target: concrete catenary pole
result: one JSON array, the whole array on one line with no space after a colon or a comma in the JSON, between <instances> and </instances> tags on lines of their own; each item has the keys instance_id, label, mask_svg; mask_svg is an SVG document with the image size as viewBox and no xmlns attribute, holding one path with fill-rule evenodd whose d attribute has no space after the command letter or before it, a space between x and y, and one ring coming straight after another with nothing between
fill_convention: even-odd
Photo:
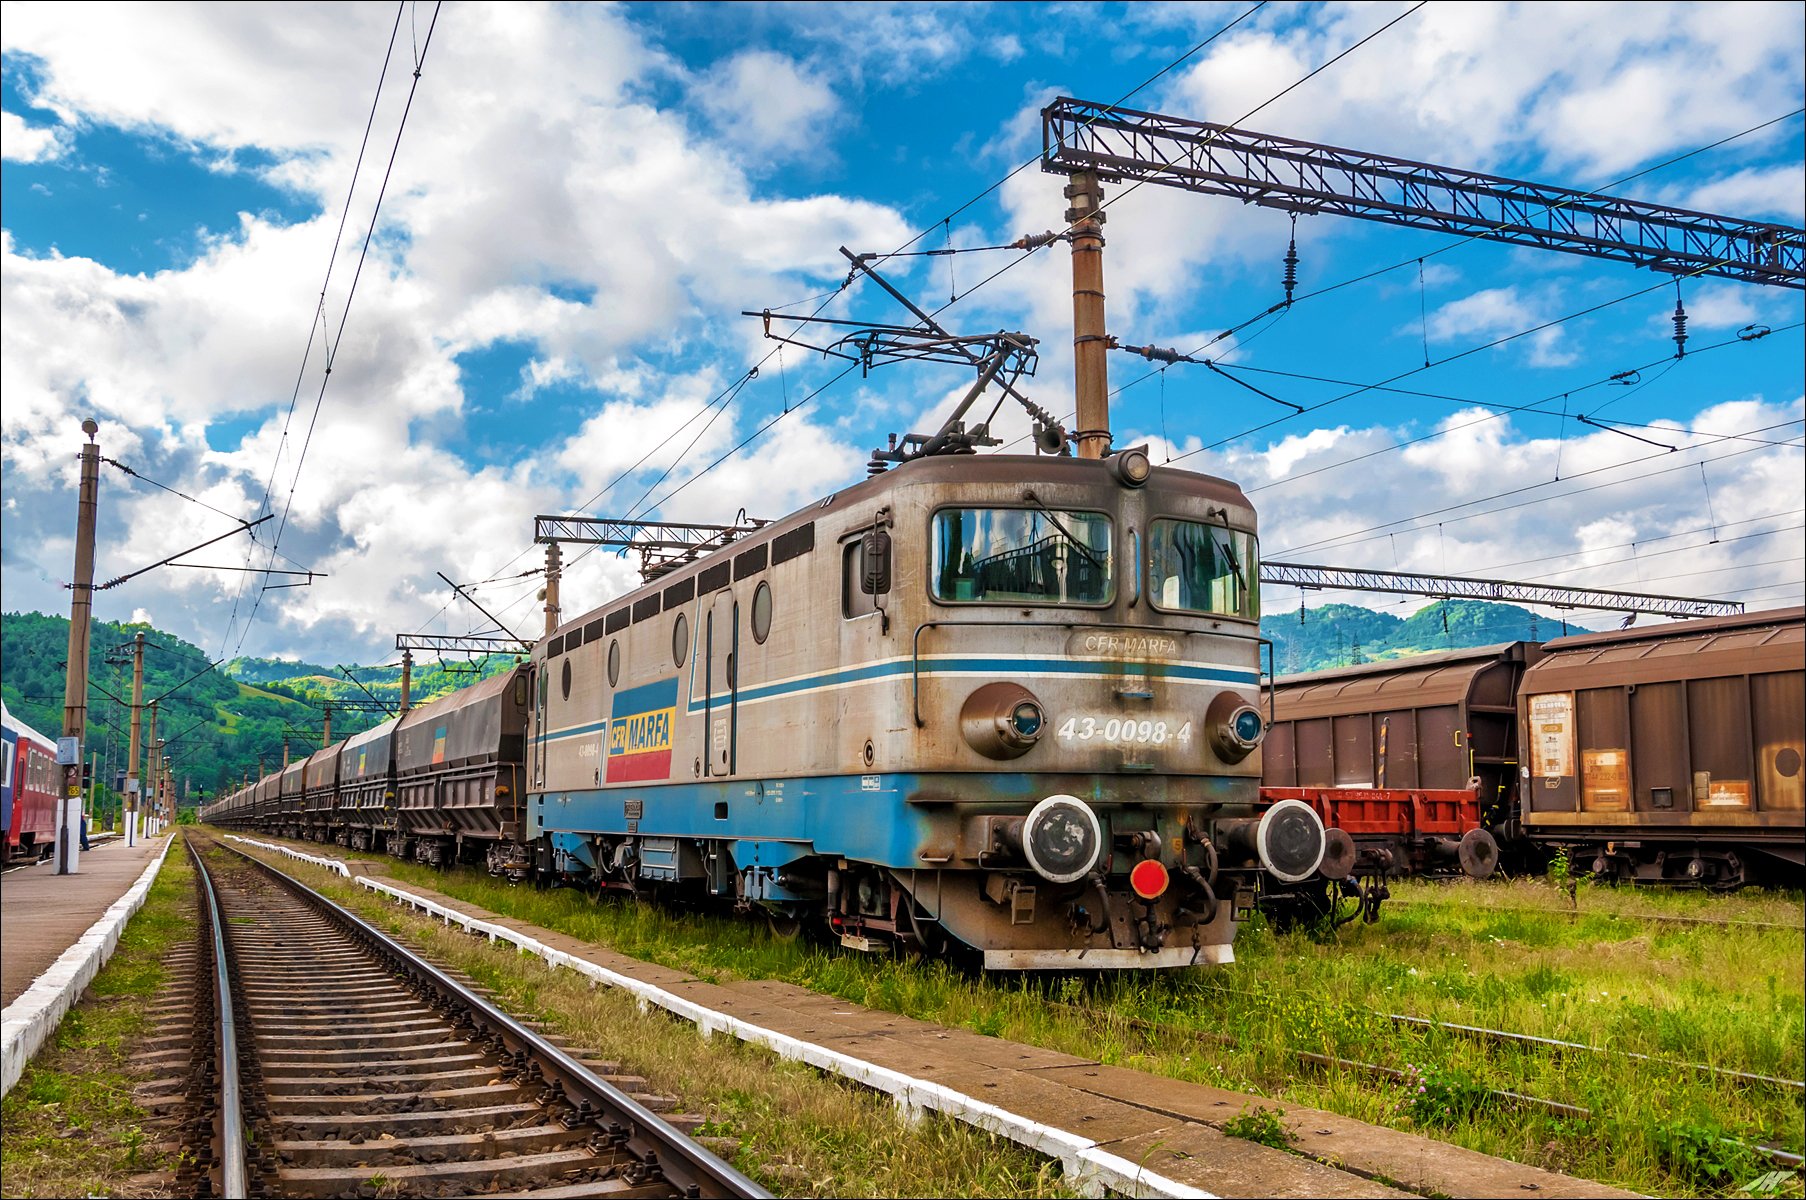
<instances>
[{"instance_id":1,"label":"concrete catenary pole","mask_svg":"<svg viewBox=\"0 0 1806 1200\"><path fill-rule=\"evenodd\" d=\"M160 759L158 751L157 726L160 701L154 700L149 705L149 722L146 740L147 764L146 778L147 786L147 795L142 802L144 822L144 836L152 836L155 813L154 799L160 776Z\"/></svg>"},{"instance_id":2,"label":"concrete catenary pole","mask_svg":"<svg viewBox=\"0 0 1806 1200\"><path fill-rule=\"evenodd\" d=\"M560 609L561 549L558 541L547 542L546 554L544 603L545 607L545 636L550 637L559 625Z\"/></svg>"},{"instance_id":3,"label":"concrete catenary pole","mask_svg":"<svg viewBox=\"0 0 1806 1200\"><path fill-rule=\"evenodd\" d=\"M1107 353L1103 259L1103 187L1094 172L1082 171L1072 173L1065 194L1071 205L1065 217L1070 233L1073 273L1076 445L1079 458L1102 458L1110 448Z\"/></svg>"},{"instance_id":4,"label":"concrete catenary pole","mask_svg":"<svg viewBox=\"0 0 1806 1200\"><path fill-rule=\"evenodd\" d=\"M141 785L140 767L142 750L143 675L145 640L144 634L141 630L135 635L133 647L133 670L132 709L126 787L126 804L125 831L128 846L137 844Z\"/></svg>"},{"instance_id":5,"label":"concrete catenary pole","mask_svg":"<svg viewBox=\"0 0 1806 1200\"><path fill-rule=\"evenodd\" d=\"M410 706L410 700L412 657L411 651L404 649L402 654L400 684L399 713L404 716L409 710Z\"/></svg>"},{"instance_id":6,"label":"concrete catenary pole","mask_svg":"<svg viewBox=\"0 0 1806 1200\"><path fill-rule=\"evenodd\" d=\"M79 832L82 761L80 742L85 732L92 604L99 456L95 439L99 426L92 418L83 421L82 428L88 439L80 452L80 479L70 626L67 653L63 738L75 740L73 754L59 750L59 758L68 759L63 765L64 780L57 806L57 875L75 874L79 869Z\"/></svg>"},{"instance_id":7,"label":"concrete catenary pole","mask_svg":"<svg viewBox=\"0 0 1806 1200\"><path fill-rule=\"evenodd\" d=\"M333 706L330 701L323 704L323 724L322 747L330 745L332 741L331 735L332 731L332 716Z\"/></svg>"}]
</instances>

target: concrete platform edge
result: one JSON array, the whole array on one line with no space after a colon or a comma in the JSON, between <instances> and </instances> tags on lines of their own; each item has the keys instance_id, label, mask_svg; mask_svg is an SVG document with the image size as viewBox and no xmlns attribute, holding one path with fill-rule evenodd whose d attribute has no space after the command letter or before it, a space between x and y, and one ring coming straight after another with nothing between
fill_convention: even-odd
<instances>
[{"instance_id":1,"label":"concrete platform edge","mask_svg":"<svg viewBox=\"0 0 1806 1200\"><path fill-rule=\"evenodd\" d=\"M0 1095L4 1095L21 1077L25 1066L49 1038L62 1019L111 956L128 921L141 907L173 843L173 834L168 834L163 848L122 897L114 902L76 941L0 1014L0 1029L3 1033L3 1060L0 1064Z\"/></svg>"}]
</instances>

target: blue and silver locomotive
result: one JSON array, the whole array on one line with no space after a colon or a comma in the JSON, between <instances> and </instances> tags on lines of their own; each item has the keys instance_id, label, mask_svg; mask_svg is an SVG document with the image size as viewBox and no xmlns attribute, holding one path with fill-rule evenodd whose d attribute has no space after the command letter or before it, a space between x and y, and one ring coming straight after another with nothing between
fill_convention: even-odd
<instances>
[{"instance_id":1,"label":"blue and silver locomotive","mask_svg":"<svg viewBox=\"0 0 1806 1200\"><path fill-rule=\"evenodd\" d=\"M336 804L310 798L301 834L443 863L459 858L583 886L717 896L788 931L813 926L855 949L977 950L989 969L1148 968L1231 962L1234 932L1264 886L1290 885L1316 874L1326 849L1323 825L1302 803L1259 804L1262 685L1255 512L1239 487L1217 478L1152 465L1140 449L1103 457L924 455L694 560L655 568L644 586L556 628L515 672L428 704L355 739L358 768L341 767ZM272 827L256 787L216 803L209 819Z\"/></svg>"}]
</instances>

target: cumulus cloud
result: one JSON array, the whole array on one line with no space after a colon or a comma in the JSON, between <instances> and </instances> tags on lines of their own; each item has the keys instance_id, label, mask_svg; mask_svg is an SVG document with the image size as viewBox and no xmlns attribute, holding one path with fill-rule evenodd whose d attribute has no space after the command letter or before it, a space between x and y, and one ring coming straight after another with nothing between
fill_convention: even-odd
<instances>
[{"instance_id":1,"label":"cumulus cloud","mask_svg":"<svg viewBox=\"0 0 1806 1200\"><path fill-rule=\"evenodd\" d=\"M9 161L26 162L50 161L61 157L67 150L68 139L65 129L31 126L15 113L0 111L0 156Z\"/></svg>"},{"instance_id":2,"label":"cumulus cloud","mask_svg":"<svg viewBox=\"0 0 1806 1200\"><path fill-rule=\"evenodd\" d=\"M1508 286L1482 290L1440 306L1428 315L1426 325L1428 336L1433 342L1481 342L1518 333L1548 321L1559 315L1543 302L1528 297L1519 288ZM1557 326L1532 333L1522 340L1528 348L1528 362L1539 367L1563 366L1574 362L1579 355L1566 344L1564 327Z\"/></svg>"},{"instance_id":3,"label":"cumulus cloud","mask_svg":"<svg viewBox=\"0 0 1806 1200\"><path fill-rule=\"evenodd\" d=\"M751 49L717 65L697 87L699 100L725 138L753 153L790 155L822 145L825 128L839 106L831 86L789 57L769 51Z\"/></svg>"}]
</instances>

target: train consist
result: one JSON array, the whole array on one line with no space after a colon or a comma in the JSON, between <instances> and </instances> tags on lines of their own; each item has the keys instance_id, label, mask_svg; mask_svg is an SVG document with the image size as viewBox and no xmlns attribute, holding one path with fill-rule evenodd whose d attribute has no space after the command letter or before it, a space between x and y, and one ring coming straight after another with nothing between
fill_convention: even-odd
<instances>
[{"instance_id":1,"label":"train consist","mask_svg":"<svg viewBox=\"0 0 1806 1200\"><path fill-rule=\"evenodd\" d=\"M1500 852L1523 859L1563 851L1575 868L1609 879L1734 887L1756 878L1799 884L1806 867L1806 826L1802 819L1802 753L1806 748L1806 609L1796 608L1529 643L1517 642L1278 679L1275 688L1275 723L1263 752L1265 795L1303 799L1353 837L1357 876L1461 870L1489 874Z\"/></svg>"},{"instance_id":2,"label":"train consist","mask_svg":"<svg viewBox=\"0 0 1806 1200\"><path fill-rule=\"evenodd\" d=\"M1255 510L1231 482L1151 464L1139 449L1105 458L932 455L880 474L699 559L656 572L638 589L555 629L517 669L421 707L207 806L203 818L440 862L483 861L494 871L613 889L656 890L722 898L788 932L811 924L856 949L976 950L990 969L1148 968L1231 962L1233 935L1263 892L1315 877L1331 837L1309 804L1261 801L1259 748L1264 738Z\"/></svg>"},{"instance_id":3,"label":"train consist","mask_svg":"<svg viewBox=\"0 0 1806 1200\"><path fill-rule=\"evenodd\" d=\"M5 830L5 861L37 858L49 853L54 846L57 794L60 781L55 763L55 744L18 719L0 701L0 824Z\"/></svg>"}]
</instances>

